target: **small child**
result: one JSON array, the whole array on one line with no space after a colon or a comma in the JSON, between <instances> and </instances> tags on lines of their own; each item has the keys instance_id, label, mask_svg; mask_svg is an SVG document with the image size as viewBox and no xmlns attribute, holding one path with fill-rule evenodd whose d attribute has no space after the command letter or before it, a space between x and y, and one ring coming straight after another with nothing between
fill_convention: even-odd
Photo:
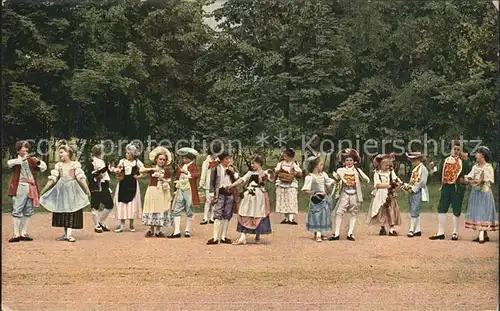
<instances>
[{"instance_id":1,"label":"small child","mask_svg":"<svg viewBox=\"0 0 500 311\"><path fill-rule=\"evenodd\" d=\"M302 176L302 171L298 164L294 160L295 152L292 148L284 149L283 156L284 160L278 163L275 169L277 175L276 186L276 213L284 214L284 218L281 224L297 225L297 223L294 219L294 215L298 214L298 183L296 178Z\"/></svg>"},{"instance_id":2,"label":"small child","mask_svg":"<svg viewBox=\"0 0 500 311\"><path fill-rule=\"evenodd\" d=\"M406 155L410 160L413 168L409 184L404 184L403 190L410 193L410 227L407 236L410 238L422 235L420 223L420 212L421 202L425 202L429 201L429 194L427 186L427 182L429 173L427 169L421 161L423 156L420 152L406 153Z\"/></svg>"},{"instance_id":3,"label":"small child","mask_svg":"<svg viewBox=\"0 0 500 311\"><path fill-rule=\"evenodd\" d=\"M331 241L339 240L340 231L343 218L345 212L349 212L351 215L347 240L351 241L355 241L353 234L357 218L357 214L363 201L363 196L361 188L361 180L369 184L370 180L363 171L356 167L356 164L360 162L360 157L358 153L355 149L346 149L340 152L341 159L344 163L344 167L342 167L337 170L337 174L340 179L340 183L339 187L340 193L339 199L337 203L336 211L335 234L328 239Z\"/></svg>"},{"instance_id":4,"label":"small child","mask_svg":"<svg viewBox=\"0 0 500 311\"><path fill-rule=\"evenodd\" d=\"M188 238L191 236L190 229L194 214L193 209L199 205L199 198L197 189L199 172L197 165L194 161L198 153L194 149L188 148L181 148L177 153L184 153L183 149L188 151L182 156L183 165L178 165L175 181L176 189L175 196L173 202L174 206L172 214L174 222L174 232L166 238L180 238L181 236L180 230L181 212L185 210L187 217L184 237Z\"/></svg>"},{"instance_id":5,"label":"small child","mask_svg":"<svg viewBox=\"0 0 500 311\"><path fill-rule=\"evenodd\" d=\"M331 215L332 207L332 197L327 191L327 186L334 186L335 180L328 177L327 173L323 172L324 162L320 157L313 156L307 159L307 171L310 173L305 177L305 181L302 190L304 192L311 196L309 203L309 210L307 215L306 224L307 230L314 233L316 242L321 242L325 237L324 233L332 229Z\"/></svg>"},{"instance_id":6,"label":"small child","mask_svg":"<svg viewBox=\"0 0 500 311\"><path fill-rule=\"evenodd\" d=\"M465 175L465 182L473 187L469 197L468 206L468 210L465 225L466 228L479 231L479 236L472 241L482 243L489 241L487 231L497 231L499 228L495 202L491 187L494 182L494 171L492 166L489 162L491 157L489 148L482 146L478 148L476 155L476 163L469 174Z\"/></svg>"},{"instance_id":7,"label":"small child","mask_svg":"<svg viewBox=\"0 0 500 311\"><path fill-rule=\"evenodd\" d=\"M89 200L90 192L86 182L86 177L79 162L72 160L77 148L65 145L59 146L59 161L51 172L47 184L42 191L43 194L39 200L42 206L53 213L52 218L52 227L64 227L64 234L56 240L60 241L76 242L72 234L72 229L83 229L83 208L90 204Z\"/></svg>"},{"instance_id":8,"label":"small child","mask_svg":"<svg viewBox=\"0 0 500 311\"><path fill-rule=\"evenodd\" d=\"M396 190L401 184L399 179L392 168L394 158L392 154L377 155L374 160L374 188L373 197L369 211L369 221L371 224L375 223L379 223L381 227L379 235L387 235L386 227L389 226L389 236L398 236L397 232L394 230L394 226L401 224L399 209L395 194Z\"/></svg>"},{"instance_id":9,"label":"small child","mask_svg":"<svg viewBox=\"0 0 500 311\"><path fill-rule=\"evenodd\" d=\"M228 186L228 191L230 191L240 184L245 184L246 189L238 209L237 216L238 220L237 231L240 232L240 237L232 245L245 245L247 242L245 237L249 234L255 234L255 243L260 244L260 235L265 235L273 233L269 217L270 213L270 206L269 195L265 187L266 181L273 181L274 174L271 170L265 171L262 169L263 159L260 155L253 155L250 160L251 170Z\"/></svg>"},{"instance_id":10,"label":"small child","mask_svg":"<svg viewBox=\"0 0 500 311\"><path fill-rule=\"evenodd\" d=\"M92 148L92 153L93 157L92 162L92 169L91 178L89 182L89 186L91 191L91 202L92 216L94 224L94 232L99 233L110 231L105 222L109 214L113 208L113 200L111 195L109 169L103 159L104 157L104 145L97 145ZM103 212L99 213L100 204L104 205Z\"/></svg>"},{"instance_id":11,"label":"small child","mask_svg":"<svg viewBox=\"0 0 500 311\"><path fill-rule=\"evenodd\" d=\"M168 222L168 212L170 211L172 198L170 192L170 173L168 166L171 162L171 155L168 149L161 147L157 147L150 152L149 157L150 161L156 165L152 168L146 168L141 170L141 174L146 172L149 176L149 185L145 194L142 220L143 224L150 227L146 234L146 237L165 237L165 234L161 230Z\"/></svg>"},{"instance_id":12,"label":"small child","mask_svg":"<svg viewBox=\"0 0 500 311\"><path fill-rule=\"evenodd\" d=\"M124 231L125 224L126 220L129 220L129 228L131 232L135 232L134 219L141 219L141 197L138 179L142 177L139 171L144 168L144 164L137 158L140 154L139 150L133 143L126 146L125 160L123 159L119 162L118 167L113 169L113 170L117 175L119 182L116 188L114 203L116 207L116 213L115 217L121 221L115 232L120 233Z\"/></svg>"},{"instance_id":13,"label":"small child","mask_svg":"<svg viewBox=\"0 0 500 311\"><path fill-rule=\"evenodd\" d=\"M200 225L213 224L214 222L214 213L212 205L213 196L212 198L213 193L210 193L210 184L212 172L218 165L217 157L213 154L209 154L205 160L202 164L202 170L200 180L199 188L205 192L204 213L203 219Z\"/></svg>"},{"instance_id":14,"label":"small child","mask_svg":"<svg viewBox=\"0 0 500 311\"><path fill-rule=\"evenodd\" d=\"M236 197L237 192L233 189L232 191L227 189L229 186L237 180L238 174L235 167L231 164L232 158L228 152L223 152L218 156L219 160L219 164L211 171L210 194L211 202L215 219L213 227L213 238L208 241L206 245L215 245L219 243L224 244L231 244L232 242L227 236L230 221L232 218L237 198Z\"/></svg>"},{"instance_id":15,"label":"small child","mask_svg":"<svg viewBox=\"0 0 500 311\"><path fill-rule=\"evenodd\" d=\"M14 227L14 236L9 241L9 243L24 241L32 241L33 239L27 233L28 220L33 215L34 211L39 205L39 194L38 185L35 178L37 172L44 172L47 168L46 163L34 157L30 157L28 154L30 147L29 143L25 140L16 142L15 147L18 155L16 159L7 160L7 165L12 171L12 176L8 191L8 196L12 197L13 201L13 208L12 212Z\"/></svg>"}]
</instances>

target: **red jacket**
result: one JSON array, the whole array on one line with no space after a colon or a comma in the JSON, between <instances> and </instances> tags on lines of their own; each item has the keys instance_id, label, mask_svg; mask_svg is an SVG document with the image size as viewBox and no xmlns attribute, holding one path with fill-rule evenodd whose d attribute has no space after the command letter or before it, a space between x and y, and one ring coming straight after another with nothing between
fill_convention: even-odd
<instances>
[{"instance_id":1,"label":"red jacket","mask_svg":"<svg viewBox=\"0 0 500 311\"><path fill-rule=\"evenodd\" d=\"M200 199L199 197L197 188L199 175L199 171L197 165L193 162L188 166L188 170L191 175L191 177L189 180L192 196L192 203L194 207L198 207L200 203ZM178 167L176 173L175 180L179 180L182 170L182 166Z\"/></svg>"},{"instance_id":2,"label":"red jacket","mask_svg":"<svg viewBox=\"0 0 500 311\"><path fill-rule=\"evenodd\" d=\"M8 196L12 197L16 196L17 190L19 184L21 167L20 165L15 165L12 169L12 175L8 191ZM31 172L35 181L36 188L39 189L36 179L36 172L40 171L40 168L38 166L36 161L32 158L28 157L27 159L29 166Z\"/></svg>"}]
</instances>

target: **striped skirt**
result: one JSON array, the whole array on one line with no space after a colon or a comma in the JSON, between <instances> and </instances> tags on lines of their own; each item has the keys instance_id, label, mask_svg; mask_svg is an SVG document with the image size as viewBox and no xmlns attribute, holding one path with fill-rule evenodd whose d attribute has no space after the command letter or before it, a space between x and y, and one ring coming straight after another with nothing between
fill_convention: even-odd
<instances>
[{"instance_id":1,"label":"striped skirt","mask_svg":"<svg viewBox=\"0 0 500 311\"><path fill-rule=\"evenodd\" d=\"M499 226L496 210L496 207L493 194L490 188L489 192L484 192L480 190L472 190L469 197L467 214L465 224L466 228L474 230L487 231L494 231L498 230Z\"/></svg>"},{"instance_id":2,"label":"striped skirt","mask_svg":"<svg viewBox=\"0 0 500 311\"><path fill-rule=\"evenodd\" d=\"M76 229L83 229L83 209L81 209L74 212L68 213L53 213L52 216L52 227L60 227Z\"/></svg>"}]
</instances>

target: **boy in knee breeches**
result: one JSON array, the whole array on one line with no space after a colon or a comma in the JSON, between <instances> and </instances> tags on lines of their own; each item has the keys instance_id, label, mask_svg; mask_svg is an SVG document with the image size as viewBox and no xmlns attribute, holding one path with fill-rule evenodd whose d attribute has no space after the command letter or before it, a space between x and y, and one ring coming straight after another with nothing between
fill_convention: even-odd
<instances>
[{"instance_id":1,"label":"boy in knee breeches","mask_svg":"<svg viewBox=\"0 0 500 311\"><path fill-rule=\"evenodd\" d=\"M363 199L361 188L361 181L369 182L371 180L362 171L355 166L360 160L358 152L353 149L348 149L341 151L341 158L344 163L344 167L338 169L337 173L340 178L340 195L336 210L335 233L329 240L339 240L340 231L344 213L348 212L351 216L349 224L349 229L347 239L351 241L355 241L353 234L358 212Z\"/></svg>"},{"instance_id":2,"label":"boy in knee breeches","mask_svg":"<svg viewBox=\"0 0 500 311\"><path fill-rule=\"evenodd\" d=\"M220 164L212 171L212 175L210 191L213 195L213 199L212 203L214 214L213 238L208 241L206 245L212 245L220 243L227 244L231 244L232 242L227 236L227 232L236 202L235 190L226 189L236 181L239 176L231 162L231 156L226 152L221 153L219 156ZM220 235L220 230L222 226L222 232Z\"/></svg>"},{"instance_id":3,"label":"boy in knee breeches","mask_svg":"<svg viewBox=\"0 0 500 311\"><path fill-rule=\"evenodd\" d=\"M34 240L27 234L28 219L34 214L34 208L39 207L39 192L36 180L36 172L44 172L47 168L46 163L34 157L27 156L30 146L27 141L18 141L16 144L17 158L6 161L8 166L12 171L12 176L8 191L8 195L13 198L13 209L12 213L14 226L14 237L9 240L10 243L22 241L30 241Z\"/></svg>"},{"instance_id":4,"label":"boy in knee breeches","mask_svg":"<svg viewBox=\"0 0 500 311\"><path fill-rule=\"evenodd\" d=\"M428 175L428 171L421 161L423 157L423 154L419 152L413 152L411 153L406 153L406 155L410 161L413 167L409 184L403 184L402 189L410 194L410 227L407 236L411 238L413 237L422 235L420 223L420 212L421 202L425 202L429 201L429 195L427 185Z\"/></svg>"},{"instance_id":5,"label":"boy in knee breeches","mask_svg":"<svg viewBox=\"0 0 500 311\"><path fill-rule=\"evenodd\" d=\"M196 158L196 154L188 154L183 157L183 165L178 165L175 181L174 182L176 186L176 191L173 203L174 205L172 215L174 222L174 233L166 237L171 238L181 238L180 229L180 221L181 213L184 209L187 217L184 237L191 237L190 228L194 214L193 209L199 205L199 198L197 189L199 172L198 168L194 161Z\"/></svg>"},{"instance_id":6,"label":"boy in knee breeches","mask_svg":"<svg viewBox=\"0 0 500 311\"><path fill-rule=\"evenodd\" d=\"M92 148L92 166L93 170L89 179L89 187L91 191L91 202L92 216L94 224L94 232L99 233L110 231L105 222L113 207L113 200L111 195L109 170L104 160L104 145L97 145ZM105 207L104 208L101 213L98 212L101 204Z\"/></svg>"},{"instance_id":7,"label":"boy in knee breeches","mask_svg":"<svg viewBox=\"0 0 500 311\"><path fill-rule=\"evenodd\" d=\"M435 168L434 167L433 172L437 172L441 174L441 182L442 182L440 198L438 208L438 233L428 238L431 240L445 240L445 229L446 215L451 204L453 212L453 229L452 240L458 240L459 218L461 214L461 209L465 191L464 177L471 169L470 161L468 159L462 152L462 147L460 142L455 142L452 146L452 150L450 156L443 161L439 169Z\"/></svg>"}]
</instances>

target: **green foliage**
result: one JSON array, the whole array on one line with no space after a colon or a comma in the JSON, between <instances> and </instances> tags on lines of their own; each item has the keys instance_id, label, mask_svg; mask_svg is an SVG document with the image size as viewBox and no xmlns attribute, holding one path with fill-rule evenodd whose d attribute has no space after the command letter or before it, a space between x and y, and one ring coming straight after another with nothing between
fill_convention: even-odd
<instances>
[{"instance_id":1,"label":"green foliage","mask_svg":"<svg viewBox=\"0 0 500 311\"><path fill-rule=\"evenodd\" d=\"M240 139L244 145L246 155L254 151L255 136L262 132L272 136L285 132L289 145L299 147L301 135L319 134L334 139L408 139L421 137L425 133L432 139L450 139L462 135L469 139L480 138L495 151L500 147L495 130L498 126L498 110L494 103L496 91L495 67L498 21L490 1L416 1L228 0L213 15L221 24L218 32L205 25L203 7L211 1L126 1L88 1L82 5L68 6L7 1L3 8L2 44L4 49L4 147L9 147L19 138L73 137L91 139L145 139L149 134L158 140L197 137Z\"/></svg>"}]
</instances>

